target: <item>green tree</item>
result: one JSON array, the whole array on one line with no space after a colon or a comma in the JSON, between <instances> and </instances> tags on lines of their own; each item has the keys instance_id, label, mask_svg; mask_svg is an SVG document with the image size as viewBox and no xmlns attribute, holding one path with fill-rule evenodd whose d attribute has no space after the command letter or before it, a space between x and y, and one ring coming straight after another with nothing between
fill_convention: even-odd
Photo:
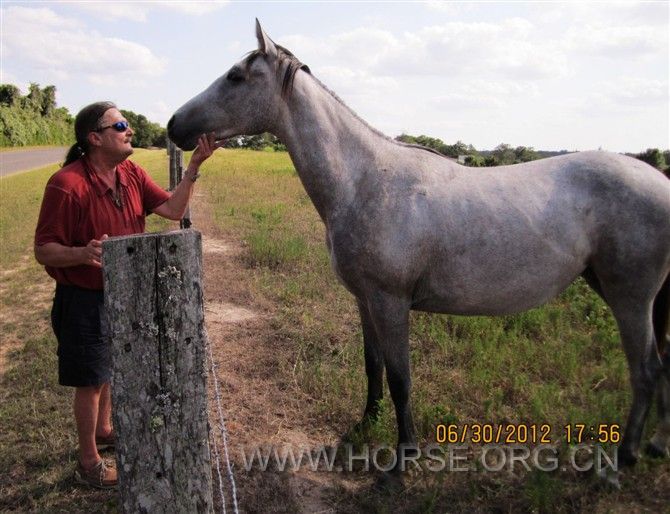
<instances>
[{"instance_id":1,"label":"green tree","mask_svg":"<svg viewBox=\"0 0 670 514\"><path fill-rule=\"evenodd\" d=\"M478 155L467 155L467 156L464 163L466 166L473 167L480 167L485 166L485 158L482 157Z\"/></svg>"},{"instance_id":2,"label":"green tree","mask_svg":"<svg viewBox=\"0 0 670 514\"><path fill-rule=\"evenodd\" d=\"M43 116L49 116L53 113L56 108L56 89L54 85L49 85L44 88L41 93L41 102L40 111Z\"/></svg>"},{"instance_id":3,"label":"green tree","mask_svg":"<svg viewBox=\"0 0 670 514\"><path fill-rule=\"evenodd\" d=\"M10 84L0 84L0 105L8 106L13 107L19 104L21 98L21 94L19 88L14 85Z\"/></svg>"},{"instance_id":4,"label":"green tree","mask_svg":"<svg viewBox=\"0 0 670 514\"><path fill-rule=\"evenodd\" d=\"M126 110L121 110L122 115L126 118L134 132L133 141L133 146L141 148L146 148L154 146L165 147L166 143L166 129L162 128L159 124L151 122L143 114L137 114L132 111Z\"/></svg>"},{"instance_id":5,"label":"green tree","mask_svg":"<svg viewBox=\"0 0 670 514\"><path fill-rule=\"evenodd\" d=\"M648 148L647 150L639 154L634 155L637 159L641 160L662 171L664 171L667 165L666 159L664 154L657 148Z\"/></svg>"},{"instance_id":6,"label":"green tree","mask_svg":"<svg viewBox=\"0 0 670 514\"><path fill-rule=\"evenodd\" d=\"M405 143L418 145L433 149L442 154L454 158L464 155L478 155L478 153L474 146L465 144L465 143L459 140L452 145L444 143L441 139L428 136L425 135L415 136L404 133L395 137L395 140Z\"/></svg>"},{"instance_id":7,"label":"green tree","mask_svg":"<svg viewBox=\"0 0 670 514\"><path fill-rule=\"evenodd\" d=\"M400 135L395 137L395 140L398 141L408 144L417 144L416 139L415 137L404 133Z\"/></svg>"},{"instance_id":8,"label":"green tree","mask_svg":"<svg viewBox=\"0 0 670 514\"><path fill-rule=\"evenodd\" d=\"M515 157L514 162L517 163L527 162L538 159L539 155L536 153L532 147L519 146L514 149L514 153Z\"/></svg>"},{"instance_id":9,"label":"green tree","mask_svg":"<svg viewBox=\"0 0 670 514\"><path fill-rule=\"evenodd\" d=\"M502 143L493 150L493 156L497 165L503 165L514 164L516 157L515 152L509 144Z\"/></svg>"},{"instance_id":10,"label":"green tree","mask_svg":"<svg viewBox=\"0 0 670 514\"><path fill-rule=\"evenodd\" d=\"M57 108L55 99L56 95L56 86L48 86L42 89L35 83L31 83L27 95L22 97L19 88L11 84L4 84L0 86L0 146L17 146L59 144L66 145L71 143L73 139L73 120L66 108Z\"/></svg>"},{"instance_id":11,"label":"green tree","mask_svg":"<svg viewBox=\"0 0 670 514\"><path fill-rule=\"evenodd\" d=\"M471 153L470 148L475 149L471 145L467 145L461 141L459 139L455 144L451 145L445 145L444 154L454 158L457 158L462 155L470 155Z\"/></svg>"},{"instance_id":12,"label":"green tree","mask_svg":"<svg viewBox=\"0 0 670 514\"><path fill-rule=\"evenodd\" d=\"M24 104L25 108L31 109L36 111L41 112L43 94L42 91L37 83L30 83L29 90L28 94L24 98Z\"/></svg>"}]
</instances>

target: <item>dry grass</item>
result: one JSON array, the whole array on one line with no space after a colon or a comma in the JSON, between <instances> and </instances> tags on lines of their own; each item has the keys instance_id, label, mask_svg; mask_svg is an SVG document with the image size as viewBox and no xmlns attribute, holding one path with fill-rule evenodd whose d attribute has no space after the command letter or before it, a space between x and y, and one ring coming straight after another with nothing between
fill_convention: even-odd
<instances>
[{"instance_id":1,"label":"dry grass","mask_svg":"<svg viewBox=\"0 0 670 514\"><path fill-rule=\"evenodd\" d=\"M415 473L407 475L404 489L384 489L379 474L244 469L239 449L268 444L304 446L336 445L358 420L364 403L365 385L361 335L353 299L334 279L325 249L323 227L285 154L224 150L205 164L193 205L193 226L203 232L207 328L219 370L242 511L249 512L509 512L662 512L670 503L670 462L645 460L623 478L622 491L605 490L594 476L571 471L496 473ZM580 421L587 423L622 422L629 400L626 368L611 315L583 283L576 284L553 303L520 316L497 318L465 318L414 314L411 338L415 419L421 443L434 442L437 423L549 422L557 440L564 423ZM0 330L10 326L15 336L0 389L0 510L91 512L115 511L114 494L89 492L71 484L75 446L68 391L56 386L54 344L47 322L49 295L36 293L49 285L42 271L27 258L42 187L49 171L34 175L33 190L17 176L14 183L0 181L3 199L11 183L20 213L7 222L7 211L0 211L4 271L0 293ZM393 411L387 401L380 421L364 434L352 434L357 443L394 444L395 432ZM164 173L165 155L161 152L138 152L137 160L148 169ZM211 423L216 426L216 412L211 404Z\"/></svg>"}]
</instances>

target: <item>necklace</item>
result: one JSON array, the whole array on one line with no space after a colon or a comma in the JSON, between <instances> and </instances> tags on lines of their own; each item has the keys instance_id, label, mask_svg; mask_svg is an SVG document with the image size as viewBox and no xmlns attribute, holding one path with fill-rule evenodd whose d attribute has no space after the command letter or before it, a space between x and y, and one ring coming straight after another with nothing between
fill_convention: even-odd
<instances>
[{"instance_id":1,"label":"necklace","mask_svg":"<svg viewBox=\"0 0 670 514\"><path fill-rule=\"evenodd\" d=\"M116 206L118 208L122 208L122 205L121 196L118 189L118 183L117 185L117 190L112 192L111 194L113 202Z\"/></svg>"},{"instance_id":2,"label":"necklace","mask_svg":"<svg viewBox=\"0 0 670 514\"><path fill-rule=\"evenodd\" d=\"M96 172L94 168L88 159L85 159L85 164L87 171L91 176L95 174L98 176L98 180L107 186L110 197L115 206L120 209L123 209L121 189L118 172L116 168L114 170L114 186L104 178L102 174Z\"/></svg>"},{"instance_id":3,"label":"necklace","mask_svg":"<svg viewBox=\"0 0 670 514\"><path fill-rule=\"evenodd\" d=\"M113 202L117 208L122 209L123 207L121 196L121 187L119 181L118 172L115 172L115 187L113 188L110 187L111 197Z\"/></svg>"}]
</instances>

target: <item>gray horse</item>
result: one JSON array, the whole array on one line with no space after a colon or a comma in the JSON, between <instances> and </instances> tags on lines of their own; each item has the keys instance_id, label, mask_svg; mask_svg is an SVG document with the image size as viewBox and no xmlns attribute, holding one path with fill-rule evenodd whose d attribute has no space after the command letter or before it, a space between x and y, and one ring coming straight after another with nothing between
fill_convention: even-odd
<instances>
[{"instance_id":1,"label":"gray horse","mask_svg":"<svg viewBox=\"0 0 670 514\"><path fill-rule=\"evenodd\" d=\"M409 310L470 315L498 315L516 313L549 301L582 275L612 309L619 328L629 368L633 400L619 454L619 464L632 464L637 460L643 427L657 386L658 392L659 426L648 448L654 455L667 455L670 438L670 352L663 352L669 315L670 283L670 181L657 170L633 158L605 152L583 152L511 166L468 169L426 149L393 141L368 125L310 73L309 68L268 37L256 21L258 48L176 112L168 124L169 137L184 149L193 149L199 134L214 131L218 139L270 131L285 143L301 180L324 224L333 268L345 287L356 296L363 330L368 392L363 421L376 417L382 393L384 367L396 412L399 451L417 444L410 407Z\"/></svg>"}]
</instances>

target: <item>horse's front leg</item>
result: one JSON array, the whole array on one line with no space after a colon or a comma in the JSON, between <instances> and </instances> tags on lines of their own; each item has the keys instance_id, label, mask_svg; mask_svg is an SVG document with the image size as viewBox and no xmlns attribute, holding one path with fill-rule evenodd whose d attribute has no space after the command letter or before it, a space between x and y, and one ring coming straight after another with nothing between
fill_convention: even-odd
<instances>
[{"instance_id":1,"label":"horse's front leg","mask_svg":"<svg viewBox=\"0 0 670 514\"><path fill-rule=\"evenodd\" d=\"M376 420L380 407L379 403L383 397L383 378L384 364L383 357L374 325L366 304L360 300L357 301L360 314L364 343L365 368L367 377L368 385L367 400L361 425Z\"/></svg>"},{"instance_id":2,"label":"horse's front leg","mask_svg":"<svg viewBox=\"0 0 670 514\"><path fill-rule=\"evenodd\" d=\"M398 457L406 453L405 448L416 446L416 438L411 410L410 397L411 382L410 375L409 348L409 312L410 304L409 300L393 296L376 290L366 298L367 309L374 328L384 361L390 392L395 408L398 430Z\"/></svg>"}]
</instances>

